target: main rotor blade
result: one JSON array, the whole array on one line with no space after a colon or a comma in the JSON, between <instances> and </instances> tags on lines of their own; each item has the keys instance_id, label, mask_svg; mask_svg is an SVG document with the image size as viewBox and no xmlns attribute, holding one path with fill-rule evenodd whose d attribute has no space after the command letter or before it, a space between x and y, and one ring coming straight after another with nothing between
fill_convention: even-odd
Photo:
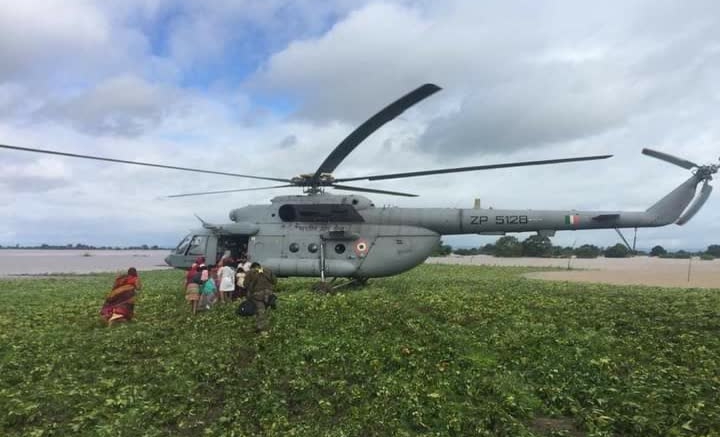
<instances>
[{"instance_id":1,"label":"main rotor blade","mask_svg":"<svg viewBox=\"0 0 720 437\"><path fill-rule=\"evenodd\" d=\"M273 189L280 188L290 187L294 187L297 185L290 184L286 185L282 185L261 187L241 189L224 190L192 193L177 194L173 195L163 196L167 198L172 198L185 197L206 195L227 193L247 191L252 191Z\"/></svg>"},{"instance_id":2,"label":"main rotor blade","mask_svg":"<svg viewBox=\"0 0 720 437\"><path fill-rule=\"evenodd\" d=\"M399 192L375 189L357 187L341 185L334 184L329 187L341 190L351 191L366 192L372 193L392 195L410 197L418 197L418 195L414 194Z\"/></svg>"},{"instance_id":3,"label":"main rotor blade","mask_svg":"<svg viewBox=\"0 0 720 437\"><path fill-rule=\"evenodd\" d=\"M362 180L380 180L412 177L461 172L485 170L504 168L527 166L541 165L593 160L606 159L614 155L598 155L596 156L591 156L572 158L517 162L466 167L439 169L431 170L368 176L348 178L339 178L335 180L339 182L344 182Z\"/></svg>"},{"instance_id":4,"label":"main rotor blade","mask_svg":"<svg viewBox=\"0 0 720 437\"><path fill-rule=\"evenodd\" d=\"M702 187L702 188L700 193L688 209L676 222L677 225L683 225L692 219L696 213L700 210L709 197L713 189L712 185L709 185L707 179Z\"/></svg>"},{"instance_id":5,"label":"main rotor blade","mask_svg":"<svg viewBox=\"0 0 720 437\"><path fill-rule=\"evenodd\" d=\"M319 181L321 173L332 173L337 167L360 143L385 124L397 117L409 108L440 90L439 86L432 84L424 84L384 108L362 124L357 128L336 147L319 167L313 176L313 180Z\"/></svg>"},{"instance_id":6,"label":"main rotor blade","mask_svg":"<svg viewBox=\"0 0 720 437\"><path fill-rule=\"evenodd\" d=\"M658 151L646 148L645 147L642 151L643 154L674 164L687 169L691 169L694 167L700 167L694 163L663 152Z\"/></svg>"},{"instance_id":7,"label":"main rotor blade","mask_svg":"<svg viewBox=\"0 0 720 437\"><path fill-rule=\"evenodd\" d=\"M94 156L48 150L20 147L0 144L0 148L29 152L49 154L77 158L111 162L118 163L169 169L193 172L204 173L245 178L274 181L279 182L292 182L288 179L256 176L225 172L192 168L141 162Z\"/></svg>"}]
</instances>

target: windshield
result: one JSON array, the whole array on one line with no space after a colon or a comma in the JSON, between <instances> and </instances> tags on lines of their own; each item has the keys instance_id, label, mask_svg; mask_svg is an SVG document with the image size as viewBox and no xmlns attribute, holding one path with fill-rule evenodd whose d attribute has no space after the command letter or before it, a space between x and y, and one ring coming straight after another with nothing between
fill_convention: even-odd
<instances>
[{"instance_id":1,"label":"windshield","mask_svg":"<svg viewBox=\"0 0 720 437\"><path fill-rule=\"evenodd\" d=\"M190 244L190 242L192 238L192 234L189 234L179 243L175 251L176 254L184 255L188 248Z\"/></svg>"}]
</instances>

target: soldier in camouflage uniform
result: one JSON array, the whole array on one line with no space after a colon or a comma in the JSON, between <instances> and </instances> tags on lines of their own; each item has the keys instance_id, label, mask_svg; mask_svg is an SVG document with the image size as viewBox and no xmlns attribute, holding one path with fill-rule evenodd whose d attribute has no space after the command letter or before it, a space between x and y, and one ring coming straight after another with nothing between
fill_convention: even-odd
<instances>
[{"instance_id":1,"label":"soldier in camouflage uniform","mask_svg":"<svg viewBox=\"0 0 720 437\"><path fill-rule=\"evenodd\" d=\"M255 314L256 320L256 332L261 332L267 329L268 322L268 318L266 305L270 296L273 292L274 288L277 283L277 279L271 270L265 269L258 263L254 262L250 267L250 269L245 278L245 285L248 294L248 298L253 299L256 306L256 310Z\"/></svg>"}]
</instances>

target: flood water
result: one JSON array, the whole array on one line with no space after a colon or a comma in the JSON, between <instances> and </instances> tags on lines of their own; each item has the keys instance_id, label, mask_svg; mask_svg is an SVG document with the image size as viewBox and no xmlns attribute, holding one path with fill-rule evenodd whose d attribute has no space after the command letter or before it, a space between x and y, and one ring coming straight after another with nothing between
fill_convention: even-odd
<instances>
[{"instance_id":1,"label":"flood water","mask_svg":"<svg viewBox=\"0 0 720 437\"><path fill-rule=\"evenodd\" d=\"M619 285L645 285L686 288L713 288L720 289L720 259L710 260L701 260L696 257L692 259L674 259L640 256L625 258L564 259L550 258L497 258L485 255L469 256L453 256L428 259L427 263L442 264L464 264L510 266L550 267L557 269L565 269L565 271L540 272L527 274L530 278L579 282L604 283Z\"/></svg>"},{"instance_id":2,"label":"flood water","mask_svg":"<svg viewBox=\"0 0 720 437\"><path fill-rule=\"evenodd\" d=\"M0 276L25 275L40 275L66 273L76 273L115 272L127 271L128 267L136 267L139 271L148 270L168 269L163 259L170 253L166 250L34 250L12 249L0 249Z\"/></svg>"}]
</instances>

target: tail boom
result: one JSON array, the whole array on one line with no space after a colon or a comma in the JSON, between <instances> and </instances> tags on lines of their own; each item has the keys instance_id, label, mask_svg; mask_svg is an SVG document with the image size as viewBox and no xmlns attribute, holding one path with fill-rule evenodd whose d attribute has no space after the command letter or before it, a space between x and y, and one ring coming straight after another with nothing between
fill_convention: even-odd
<instances>
[{"instance_id":1,"label":"tail boom","mask_svg":"<svg viewBox=\"0 0 720 437\"><path fill-rule=\"evenodd\" d=\"M363 211L362 215L368 223L388 225L406 225L426 228L443 235L466 234L501 234L509 232L550 231L647 227L657 227L675 223L694 197L697 184L702 180L693 176L645 211L519 210L420 208L382 208Z\"/></svg>"}]
</instances>

